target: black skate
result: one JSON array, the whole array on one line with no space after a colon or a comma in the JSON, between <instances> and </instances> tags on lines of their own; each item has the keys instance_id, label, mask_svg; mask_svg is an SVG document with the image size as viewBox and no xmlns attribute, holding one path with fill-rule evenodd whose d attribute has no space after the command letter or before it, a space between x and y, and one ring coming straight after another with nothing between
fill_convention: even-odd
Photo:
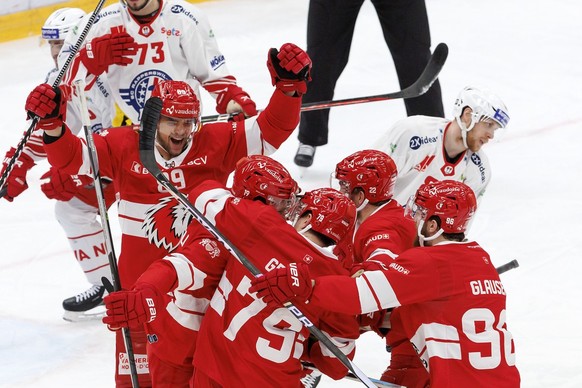
<instances>
[{"instance_id":1,"label":"black skate","mask_svg":"<svg viewBox=\"0 0 582 388\"><path fill-rule=\"evenodd\" d=\"M296 154L294 158L294 163L301 167L309 167L313 164L314 156L317 147L309 145L300 143Z\"/></svg>"},{"instance_id":2,"label":"black skate","mask_svg":"<svg viewBox=\"0 0 582 388\"><path fill-rule=\"evenodd\" d=\"M62 304L65 311L63 317L64 320L72 322L77 322L89 320L99 319L105 315L105 310L103 306L103 297L105 293L105 288L102 286L94 285L87 290L72 297L65 299Z\"/></svg>"}]
</instances>

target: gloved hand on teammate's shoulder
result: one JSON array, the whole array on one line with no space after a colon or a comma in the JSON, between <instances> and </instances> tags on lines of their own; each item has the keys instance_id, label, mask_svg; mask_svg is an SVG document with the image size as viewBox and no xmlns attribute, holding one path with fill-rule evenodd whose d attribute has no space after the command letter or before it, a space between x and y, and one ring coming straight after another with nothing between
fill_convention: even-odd
<instances>
[{"instance_id":1,"label":"gloved hand on teammate's shoulder","mask_svg":"<svg viewBox=\"0 0 582 388\"><path fill-rule=\"evenodd\" d=\"M255 102L250 97L242 88L234 84L230 84L225 90L218 94L216 100L217 104L216 109L218 113L223 114L227 113L230 114L234 114L242 112L247 117L251 117L257 115L258 113Z\"/></svg>"},{"instance_id":2,"label":"gloved hand on teammate's shoulder","mask_svg":"<svg viewBox=\"0 0 582 388\"><path fill-rule=\"evenodd\" d=\"M107 71L110 65L115 65L126 66L133 62L132 56L136 55L137 51L137 44L132 36L127 33L123 28L112 28L111 33L94 38L82 48L79 52L80 59L90 73L97 76Z\"/></svg>"},{"instance_id":3,"label":"gloved hand on teammate's shoulder","mask_svg":"<svg viewBox=\"0 0 582 388\"><path fill-rule=\"evenodd\" d=\"M37 125L37 129L52 130L62 127L66 116L67 101L69 101L71 93L71 88L67 85L61 85L55 88L50 85L45 83L37 86L28 96L25 105L25 109L30 119L37 115L40 119Z\"/></svg>"},{"instance_id":4,"label":"gloved hand on teammate's shoulder","mask_svg":"<svg viewBox=\"0 0 582 388\"><path fill-rule=\"evenodd\" d=\"M163 297L155 286L145 283L139 283L131 290L124 290L113 292L106 296L103 300L106 310L106 316L102 318L102 322L108 325L110 329L115 330L123 327L138 328L145 323L151 322L156 318L163 301Z\"/></svg>"},{"instance_id":5,"label":"gloved hand on teammate's shoulder","mask_svg":"<svg viewBox=\"0 0 582 388\"><path fill-rule=\"evenodd\" d=\"M299 47L291 43L284 43L279 50L272 48L269 51L267 64L272 80L272 85L284 92L294 92L294 95L301 96L307 92L307 84L311 79L310 73L312 65L312 61L306 52Z\"/></svg>"},{"instance_id":6,"label":"gloved hand on teammate's shoulder","mask_svg":"<svg viewBox=\"0 0 582 388\"><path fill-rule=\"evenodd\" d=\"M28 188L26 177L27 173L35 164L34 160L28 155L24 153L21 153L5 181L5 185L3 189L5 192L3 198L11 202L19 195ZM1 177L4 173L8 164L15 154L16 149L12 147L6 154L0 173Z\"/></svg>"},{"instance_id":7,"label":"gloved hand on teammate's shoulder","mask_svg":"<svg viewBox=\"0 0 582 388\"><path fill-rule=\"evenodd\" d=\"M41 189L47 198L62 201L68 201L74 197L78 192L80 188L89 184L92 182L91 178L84 176L76 176L74 177L51 166L51 169L41 176L41 179L45 179L49 178L49 181L41 185Z\"/></svg>"},{"instance_id":8,"label":"gloved hand on teammate's shoulder","mask_svg":"<svg viewBox=\"0 0 582 388\"><path fill-rule=\"evenodd\" d=\"M308 265L303 263L290 263L288 267L281 268L277 268L261 276L252 279L251 283L250 292L257 292L257 296L267 303L276 304L279 306L295 298L303 302L308 301L311 295L313 288L311 276L309 270Z\"/></svg>"}]
</instances>

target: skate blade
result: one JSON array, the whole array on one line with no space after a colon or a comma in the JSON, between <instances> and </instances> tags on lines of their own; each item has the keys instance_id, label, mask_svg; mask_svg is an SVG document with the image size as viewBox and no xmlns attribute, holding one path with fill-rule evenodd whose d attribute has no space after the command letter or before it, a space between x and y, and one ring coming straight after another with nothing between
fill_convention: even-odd
<instances>
[{"instance_id":1,"label":"skate blade","mask_svg":"<svg viewBox=\"0 0 582 388\"><path fill-rule=\"evenodd\" d=\"M101 320L106 314L105 308L102 304L90 310L77 312L75 311L69 311L65 310L63 317L64 320L72 323L81 322L94 321Z\"/></svg>"}]
</instances>

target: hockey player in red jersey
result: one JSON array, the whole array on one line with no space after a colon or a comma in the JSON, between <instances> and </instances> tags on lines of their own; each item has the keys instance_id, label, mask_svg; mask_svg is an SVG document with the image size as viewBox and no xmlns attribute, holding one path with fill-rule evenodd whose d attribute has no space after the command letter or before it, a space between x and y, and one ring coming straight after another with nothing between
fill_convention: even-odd
<instances>
[{"instance_id":1,"label":"hockey player in red jersey","mask_svg":"<svg viewBox=\"0 0 582 388\"><path fill-rule=\"evenodd\" d=\"M108 316L102 320L113 328L132 326L148 323L146 331L152 340L147 345L150 372L155 387L188 387L194 374L193 355L202 319L225 268L227 260L234 259L222 245L204 228L194 220L189 226L187 232L188 242L174 252L155 262L140 276L132 290L115 292L105 298ZM268 202L283 214L294 201L298 186L284 167L272 159L262 156L241 159L235 171L237 179L251 166L247 159L263 165L271 172L260 179L263 192L269 192ZM166 305L160 304L160 295L172 292L171 301ZM150 298L150 304L156 306L157 314L152 318L146 298Z\"/></svg>"},{"instance_id":2,"label":"hockey player in red jersey","mask_svg":"<svg viewBox=\"0 0 582 388\"><path fill-rule=\"evenodd\" d=\"M404 216L404 208L392 197L398 169L391 157L381 151L373 150L363 150L346 157L336 165L335 178L342 192L349 196L358 209L358 219L353 241L354 262L356 263L352 271L364 270L386 269L396 260L398 255L407 249L412 248L416 237L416 230L413 220ZM404 333L398 309L390 311L384 310L359 316L363 330L373 330L382 337L386 338L387 348L391 350L390 366L382 376L382 380L412 388L423 388L428 382L429 377L420 360Z\"/></svg>"},{"instance_id":3,"label":"hockey player in red jersey","mask_svg":"<svg viewBox=\"0 0 582 388\"><path fill-rule=\"evenodd\" d=\"M190 199L219 230L261 271L269 271L286 266L291 267L303 262L318 274L349 274L337 257L324 248L345 237L355 221L355 206L344 196L334 189L321 189L307 192L288 215L296 220L291 227L281 214L289 211L290 200L281 201L281 195L288 196L290 191L281 174L283 167L263 156L250 156L240 162L235 173L232 190L228 190L218 182L206 181L191 192ZM268 306L248 290L252 275L238 260L230 259L202 323L194 357L195 377L193 384L197 387L223 386L256 387L262 386L301 387L300 379L307 373L302 367L299 359L313 362L323 372L336 379L344 376L348 370L317 342L312 343L307 329L285 308ZM292 300L312 322L329 335L342 351L350 357L354 356L355 340L359 336L358 325L353 316L328 313L304 304L301 299Z\"/></svg>"},{"instance_id":4,"label":"hockey player in red jersey","mask_svg":"<svg viewBox=\"0 0 582 388\"><path fill-rule=\"evenodd\" d=\"M189 85L180 81L163 81L156 85L153 94L164 100L156 140L156 158L162 170L179 190L187 192L204 180L211 178L224 183L240 158L250 154L269 154L275 151L292 132L298 123L302 95L306 89L311 63L305 52L293 44L287 43L278 50L270 49L267 63L275 90L269 104L258 116L241 121L223 122L200 125L200 103ZM139 157L137 127L126 127L110 131L106 130L94 138L99 160L101 176L112 179L120 196L119 212L122 234L122 245L119 260L120 284L129 289L150 264L178 247L187 227L186 219L177 213L166 211L167 193L141 164ZM53 166L74 175L89 175L91 171L85 144L71 134L61 121L67 87L53 89L44 83L34 89L27 100L26 109L41 117L38 125L45 130L44 141L49 161ZM143 362L137 368L145 374L140 375L140 386L150 386L145 354L145 333L133 330L132 334L135 352ZM116 382L118 387L130 385L122 337L117 335Z\"/></svg>"},{"instance_id":5,"label":"hockey player in red jersey","mask_svg":"<svg viewBox=\"0 0 582 388\"><path fill-rule=\"evenodd\" d=\"M488 254L476 242L464 240L466 227L475 211L477 202L473 191L463 183L445 180L422 185L407 205L407 212L416 222L418 234L417 247L406 251L386 270L365 271L357 278L334 276L316 277L313 282L305 282L312 277L308 266L299 266L293 275L301 282L313 286L292 290L286 285L292 275L285 267L255 279L251 290L268 301L284 302L290 298L306 298L311 304L324 309L348 314L365 313L398 306L406 334L430 375L430 388L451 387L500 387L517 388L520 384L520 376L515 364L515 350L513 338L507 327L506 293Z\"/></svg>"}]
</instances>

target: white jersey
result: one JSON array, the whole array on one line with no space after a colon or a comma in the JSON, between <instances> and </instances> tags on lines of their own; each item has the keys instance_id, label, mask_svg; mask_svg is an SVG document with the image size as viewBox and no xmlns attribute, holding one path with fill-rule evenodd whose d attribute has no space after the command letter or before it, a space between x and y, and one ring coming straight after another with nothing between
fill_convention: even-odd
<instances>
[{"instance_id":1,"label":"white jersey","mask_svg":"<svg viewBox=\"0 0 582 388\"><path fill-rule=\"evenodd\" d=\"M219 83L219 89L230 83L235 83L234 77L230 77L225 63L225 59L219 49L206 16L196 7L182 0L165 0L161 2L161 11L150 23L141 25L135 21L133 16L121 2L105 7L99 14L95 23L90 30L85 41L89 43L93 38L111 33L112 29L124 28L135 40L138 46L137 54L132 57L133 62L126 66L111 65L108 69L107 76L116 103L132 122L139 122L141 112L155 85L162 80L182 80L188 82L197 93L201 83L211 92L215 92L214 83ZM87 77L87 71L77 55L66 76L65 83L71 83L75 80ZM73 47L83 28L78 28L74 33L70 33L65 41L65 47ZM84 26L91 14L88 14L80 26ZM86 83L91 81L91 75Z\"/></svg>"},{"instance_id":2,"label":"white jersey","mask_svg":"<svg viewBox=\"0 0 582 388\"><path fill-rule=\"evenodd\" d=\"M397 122L379 139L375 142L372 148L382 151L391 156L397 165L398 175L394 190L394 197L401 205L405 205L408 200L422 184L436 180L443 180L448 179L462 182L471 187L478 199L483 195L491 177L491 171L488 159L483 151L473 152L467 149L452 162L445 157L443 139L451 121L443 118L424 116L419 116L408 117Z\"/></svg>"},{"instance_id":3,"label":"white jersey","mask_svg":"<svg viewBox=\"0 0 582 388\"><path fill-rule=\"evenodd\" d=\"M110 88L103 75L95 80L95 86L85 92L87 100L87 107L89 111L89 116L91 120L91 129L93 133L98 133L104 128L108 128L112 127L113 120L115 117L115 105ZM65 120L68 126L74 134L78 134L82 128L82 124L80 106L74 97L68 104L66 118ZM59 70L55 68L47 74L45 82L52 85L58 74Z\"/></svg>"}]
</instances>

